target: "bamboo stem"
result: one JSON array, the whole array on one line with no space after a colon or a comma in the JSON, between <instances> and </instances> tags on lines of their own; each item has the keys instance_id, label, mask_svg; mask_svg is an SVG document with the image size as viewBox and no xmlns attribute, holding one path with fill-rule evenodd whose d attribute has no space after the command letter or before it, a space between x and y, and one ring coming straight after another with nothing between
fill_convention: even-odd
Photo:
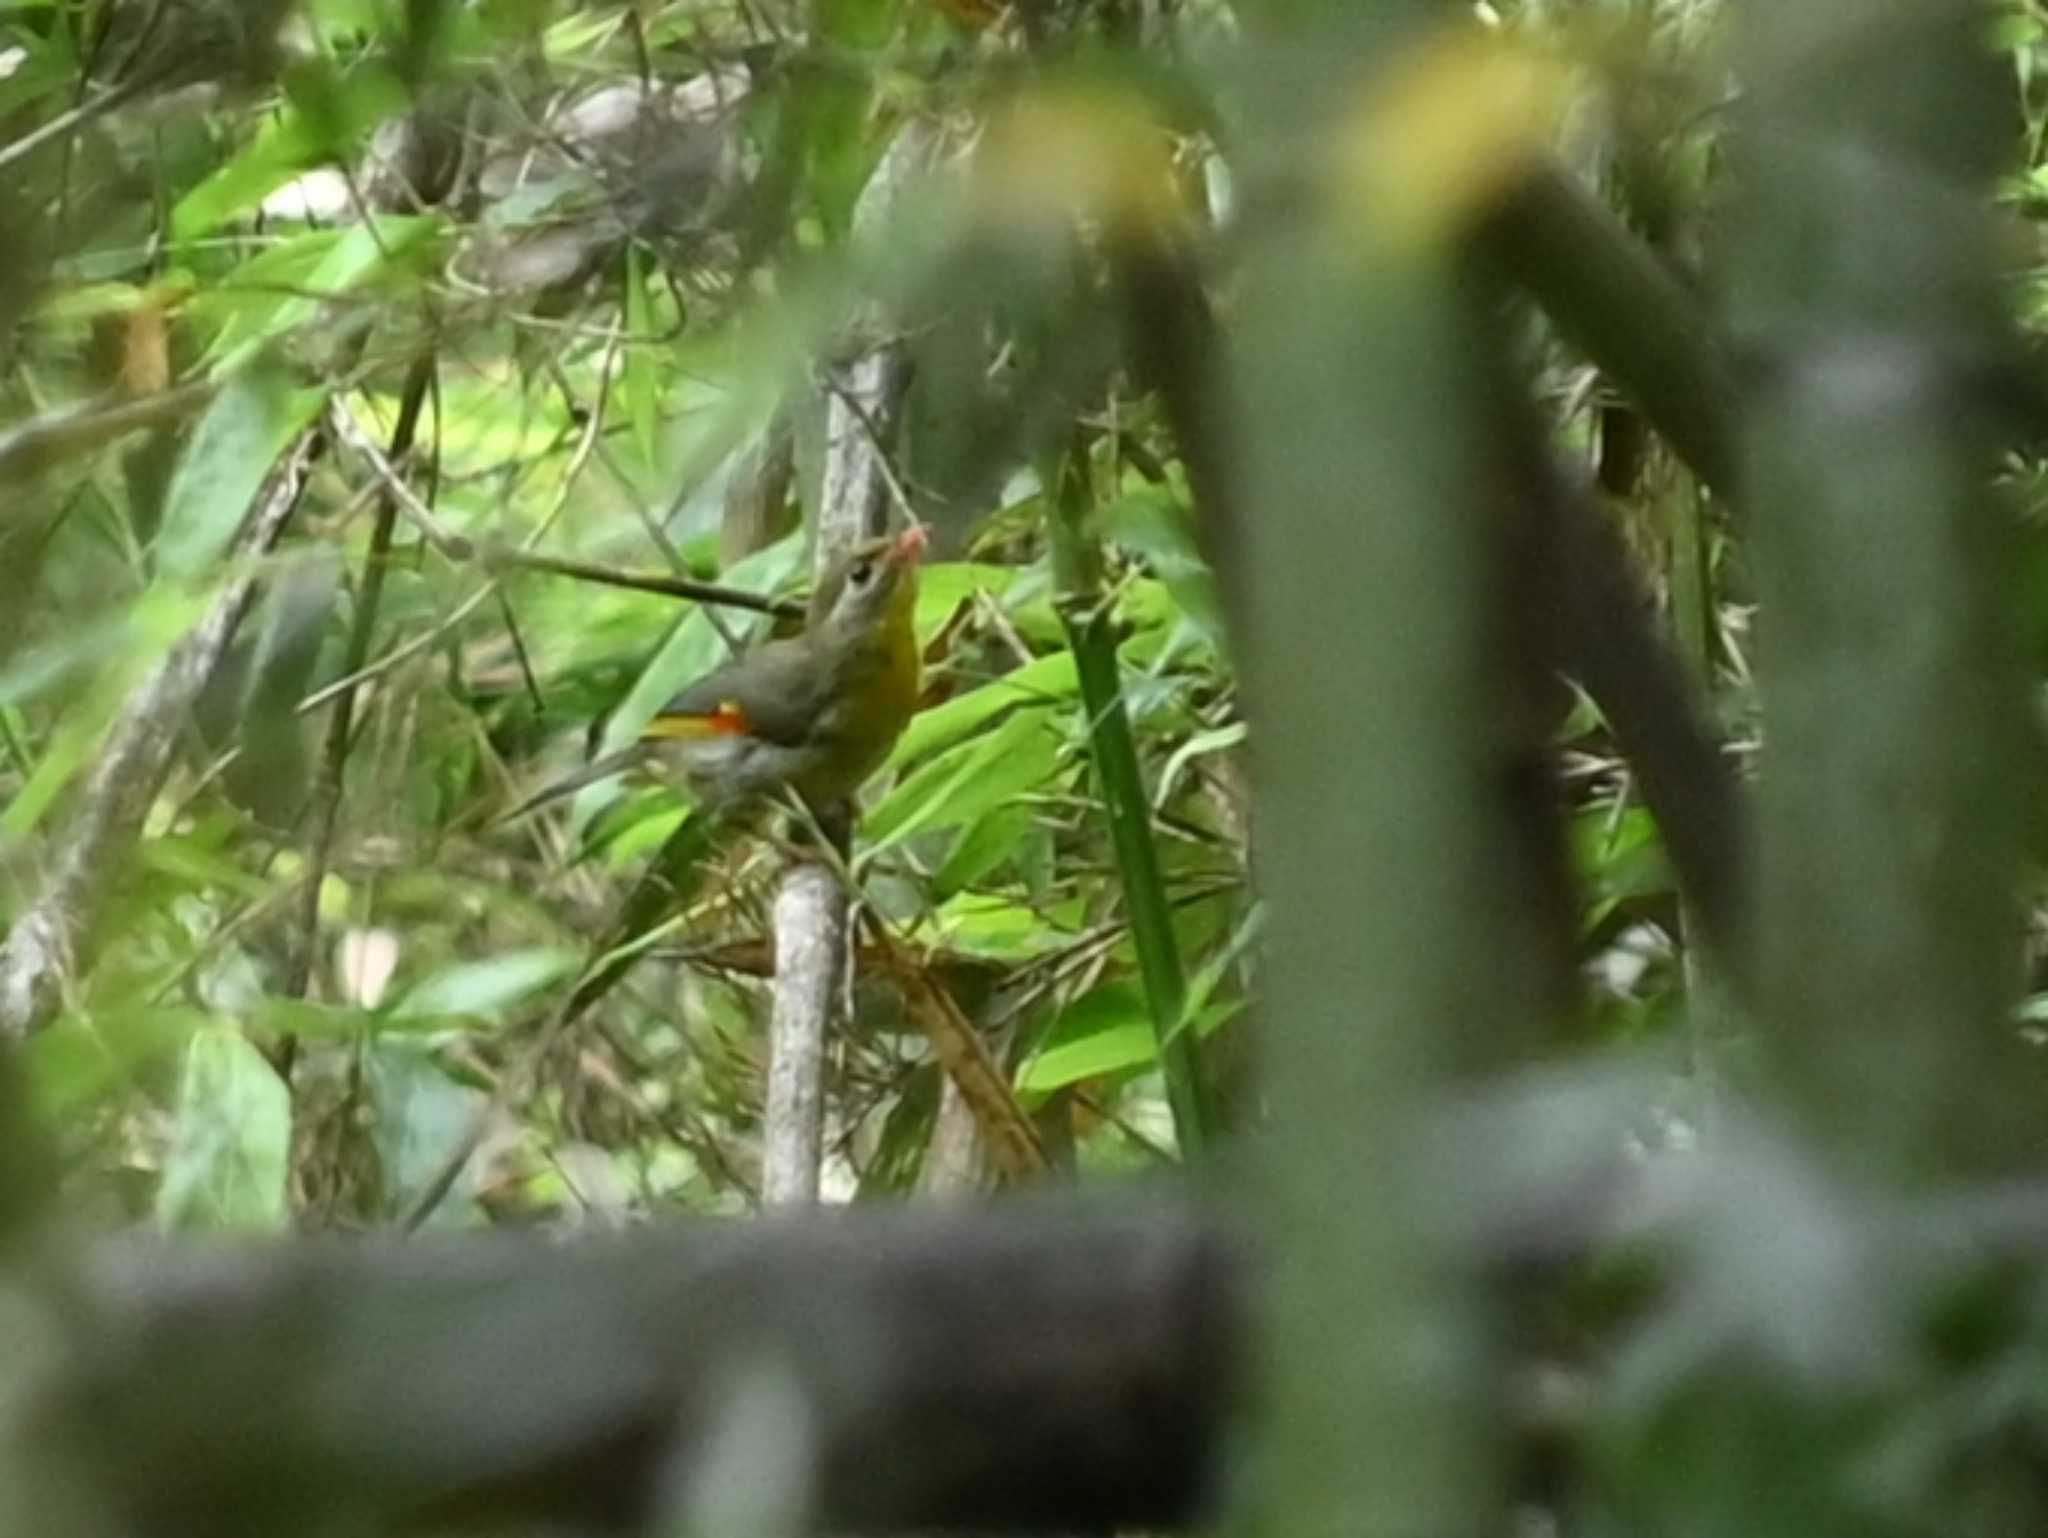
<instances>
[{"instance_id":1,"label":"bamboo stem","mask_svg":"<svg viewBox=\"0 0 2048 1538\"><path fill-rule=\"evenodd\" d=\"M1066 629L1089 725L1089 749L1114 853L1133 945L1151 1013L1179 1145L1185 1158L1199 1158L1216 1130L1202 1076L1194 1036L1186 1016L1186 977L1151 829L1151 809L1122 692L1115 638L1101 588L1101 553L1087 524L1089 509L1085 446L1077 444L1059 471L1055 513L1051 525L1059 613Z\"/></svg>"}]
</instances>

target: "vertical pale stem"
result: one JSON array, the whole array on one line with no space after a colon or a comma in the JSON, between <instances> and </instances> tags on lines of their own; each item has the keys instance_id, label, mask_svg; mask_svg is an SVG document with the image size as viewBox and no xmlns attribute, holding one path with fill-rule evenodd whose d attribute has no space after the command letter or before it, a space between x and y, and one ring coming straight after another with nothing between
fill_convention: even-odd
<instances>
[{"instance_id":1,"label":"vertical pale stem","mask_svg":"<svg viewBox=\"0 0 2048 1538\"><path fill-rule=\"evenodd\" d=\"M770 1076L764 1112L763 1196L769 1205L814 1202L818 1194L824 1106L824 1046L846 989L848 901L828 866L801 860L786 873L775 903L777 973L770 1024ZM821 375L827 392L824 471L815 520L814 569L819 575L840 552L884 530L890 514L890 481L884 457L901 414L906 369L900 347L884 338L847 363L825 363ZM884 225L902 187L920 165L929 139L921 128L904 129L875 171L856 211L855 230L864 233Z\"/></svg>"},{"instance_id":2,"label":"vertical pale stem","mask_svg":"<svg viewBox=\"0 0 2048 1538\"><path fill-rule=\"evenodd\" d=\"M811 1203L817 1199L823 1122L823 1066L828 1031L843 989L846 936L845 901L835 873L825 865L809 860L796 863L785 875L774 902L775 974L773 1030L765 1116L766 1140L761 1190L765 1206Z\"/></svg>"}]
</instances>

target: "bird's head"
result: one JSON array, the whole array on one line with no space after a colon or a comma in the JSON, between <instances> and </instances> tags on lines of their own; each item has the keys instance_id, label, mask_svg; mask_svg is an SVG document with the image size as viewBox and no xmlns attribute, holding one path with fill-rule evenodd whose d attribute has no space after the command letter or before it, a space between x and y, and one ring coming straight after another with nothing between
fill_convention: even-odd
<instances>
[{"instance_id":1,"label":"bird's head","mask_svg":"<svg viewBox=\"0 0 2048 1538\"><path fill-rule=\"evenodd\" d=\"M924 528L914 525L899 534L866 541L843 554L828 567L810 601L807 628L828 641L854 641L908 620L916 596L918 564L928 540Z\"/></svg>"}]
</instances>

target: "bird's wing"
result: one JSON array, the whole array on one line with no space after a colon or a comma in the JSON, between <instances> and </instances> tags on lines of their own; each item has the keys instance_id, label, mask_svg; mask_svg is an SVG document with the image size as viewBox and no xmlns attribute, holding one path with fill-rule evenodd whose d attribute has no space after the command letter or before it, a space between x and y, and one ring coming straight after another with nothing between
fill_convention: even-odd
<instances>
[{"instance_id":1,"label":"bird's wing","mask_svg":"<svg viewBox=\"0 0 2048 1538\"><path fill-rule=\"evenodd\" d=\"M671 698L648 725L646 736L661 738L742 735L779 745L796 746L806 741L831 693L828 670L819 666L812 649L801 637L768 642L746 656L712 671Z\"/></svg>"}]
</instances>

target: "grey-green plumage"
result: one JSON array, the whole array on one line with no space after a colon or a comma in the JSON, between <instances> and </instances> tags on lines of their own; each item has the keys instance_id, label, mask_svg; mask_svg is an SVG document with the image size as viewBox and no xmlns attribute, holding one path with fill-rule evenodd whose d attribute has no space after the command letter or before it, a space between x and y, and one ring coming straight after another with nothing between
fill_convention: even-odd
<instances>
[{"instance_id":1,"label":"grey-green plumage","mask_svg":"<svg viewBox=\"0 0 2048 1538\"><path fill-rule=\"evenodd\" d=\"M802 634L769 642L696 680L671 698L648 724L640 743L597 761L525 803L514 816L586 784L650 760L678 776L707 804L716 805L791 788L818 809L851 796L886 758L914 710L920 683L914 620L917 561L925 543L921 529L900 536L869 541L835 560L816 587Z\"/></svg>"}]
</instances>

